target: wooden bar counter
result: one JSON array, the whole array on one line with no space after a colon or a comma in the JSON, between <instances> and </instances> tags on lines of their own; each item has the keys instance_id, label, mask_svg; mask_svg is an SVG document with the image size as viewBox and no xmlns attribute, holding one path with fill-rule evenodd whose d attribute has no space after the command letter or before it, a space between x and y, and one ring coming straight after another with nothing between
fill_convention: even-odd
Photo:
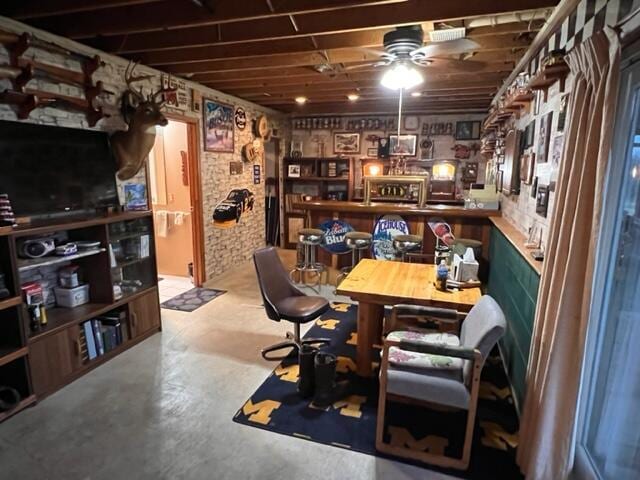
<instances>
[{"instance_id":1,"label":"wooden bar counter","mask_svg":"<svg viewBox=\"0 0 640 480\"><path fill-rule=\"evenodd\" d=\"M462 206L438 204L429 204L423 207L408 203L397 203L375 202L368 205L357 202L320 200L294 203L294 209L306 211L305 226L310 227L316 227L324 221L332 219L339 219L348 223L357 231L373 232L377 219L385 215L399 215L406 221L409 227L410 233L423 236L423 253L433 253L436 245L436 239L426 223L430 218L437 217L444 219L451 227L456 238L461 238L478 240L483 243L482 259L488 262L488 257L491 227L490 217L500 216L500 212L495 210L466 209ZM350 261L350 255L332 255L323 249L319 249L318 258L323 263L337 267L348 265ZM366 252L369 257L371 252Z\"/></svg>"}]
</instances>

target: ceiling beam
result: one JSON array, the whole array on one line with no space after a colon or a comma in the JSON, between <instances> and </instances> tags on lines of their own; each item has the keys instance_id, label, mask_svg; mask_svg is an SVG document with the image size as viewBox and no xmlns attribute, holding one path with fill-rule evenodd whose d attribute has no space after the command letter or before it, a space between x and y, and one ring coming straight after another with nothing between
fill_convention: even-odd
<instances>
[{"instance_id":1,"label":"ceiling beam","mask_svg":"<svg viewBox=\"0 0 640 480\"><path fill-rule=\"evenodd\" d=\"M227 88L221 90L236 95L249 95L260 96L266 93L273 95L276 94L284 94L288 95L292 98L297 95L309 95L321 92L332 91L355 91L359 88L376 88L381 91L392 92L381 86L377 78L372 78L367 80L340 82L334 82L312 85L294 85L276 86L256 88L254 87L246 87L242 88L236 87ZM453 81L428 82L415 89L415 91L427 92L431 90L465 90L481 88L493 88L497 89L500 85L500 81L488 82L481 82L475 81L469 86L462 83L460 88L458 83Z\"/></svg>"},{"instance_id":2,"label":"ceiling beam","mask_svg":"<svg viewBox=\"0 0 640 480\"><path fill-rule=\"evenodd\" d=\"M493 86L498 87L504 77L504 74L494 73L460 76L457 78L447 75L439 76L428 76L422 84L415 90L424 91L442 89L454 89L483 88L489 86ZM336 84L345 87L357 85L357 81L362 81L362 77L357 80L343 80L335 79L335 81L324 82L315 84L309 84L310 88L321 90L334 88ZM272 84L266 87L261 87L263 92L265 88L274 90L278 90L283 93L288 92L295 92L297 88L304 88L304 85L294 84L282 85ZM223 90L218 83L206 82L199 82L210 87L225 91L230 90L246 93L252 90L260 92L260 88L246 88L228 86ZM376 76L369 75L368 79L373 83L377 80Z\"/></svg>"},{"instance_id":3,"label":"ceiling beam","mask_svg":"<svg viewBox=\"0 0 640 480\"><path fill-rule=\"evenodd\" d=\"M192 63L163 65L162 70L171 73L183 75L208 72L224 72L242 70L268 69L285 67L344 64L359 64L374 63L380 61L380 57L372 52L355 49L342 49L320 53L316 52L297 54L290 54L259 57L252 57L237 59L224 59ZM432 59L432 63L424 69L435 72L447 73L453 71L472 73L503 71L509 72L514 67L514 62L474 62L470 60L466 63L457 64L453 66L445 59Z\"/></svg>"},{"instance_id":4,"label":"ceiling beam","mask_svg":"<svg viewBox=\"0 0 640 480\"><path fill-rule=\"evenodd\" d=\"M344 100L349 93L356 93L362 96L375 94L377 96L392 97L396 97L397 93L386 90L374 83L369 85L362 85L356 88L346 87L339 87L323 90L302 91L300 94L309 95L310 98L318 98L328 96L339 96ZM497 89L497 85L486 85L481 87L466 88L432 89L419 89L415 91L422 93L423 98L443 97L454 96L482 96L493 95ZM285 98L290 100L295 97L289 92L268 91L264 92L241 92L233 90L222 90L244 98Z\"/></svg>"},{"instance_id":5,"label":"ceiling beam","mask_svg":"<svg viewBox=\"0 0 640 480\"><path fill-rule=\"evenodd\" d=\"M288 17L267 18L260 21L241 21L219 25L214 29L210 25L175 29L169 34L165 31L160 31L111 36L107 36L85 42L108 52L123 53L176 48L187 46L197 46L292 38L369 29L386 28L449 19L461 18L462 13L467 17L490 15L508 12L537 9L554 6L557 0L511 0L507 2L498 2L494 0L477 0L470 2L463 0L451 0L444 2L432 2L425 8L424 0L409 0L398 4L373 6L365 9L357 8L346 9L339 12L322 12L296 16L297 30L293 28ZM90 38L96 35L95 31L87 32L85 36L74 35L67 30L54 28L50 25L48 29L75 38ZM235 2L243 6L245 2Z\"/></svg>"},{"instance_id":6,"label":"ceiling beam","mask_svg":"<svg viewBox=\"0 0 640 480\"><path fill-rule=\"evenodd\" d=\"M4 0L0 7L0 11L4 15L21 20L36 18L55 15L64 15L82 12L94 11L122 7L130 7L136 5L158 3L162 0L40 0L36 1L14 0Z\"/></svg>"},{"instance_id":7,"label":"ceiling beam","mask_svg":"<svg viewBox=\"0 0 640 480\"><path fill-rule=\"evenodd\" d=\"M367 113L378 113L392 115L397 115L398 109L397 103L384 103L376 101L372 102L361 102L347 103L343 102L333 103L323 103L317 104L309 103L302 106L296 104L288 105L274 105L274 109L293 114L295 116L302 116L322 114L328 114L351 115ZM407 105L403 105L403 112L407 113L430 114L453 112L475 113L474 112L487 114L489 103L481 104L470 104L467 102L457 102L455 103L440 103Z\"/></svg>"},{"instance_id":8,"label":"ceiling beam","mask_svg":"<svg viewBox=\"0 0 640 480\"><path fill-rule=\"evenodd\" d=\"M289 23L289 16L329 12L405 2L409 0L284 0L272 1L273 11L267 1L263 0L218 1L212 2L213 8L212 12L190 0L162 0L151 5L135 4L129 5L125 8L113 8L98 14L88 11L61 16L55 15L50 17L35 19L31 23L40 28L62 32L68 37L77 39L99 36L140 33L190 27L208 27L210 31L215 31L215 26L235 22L246 22L283 17Z\"/></svg>"},{"instance_id":9,"label":"ceiling beam","mask_svg":"<svg viewBox=\"0 0 640 480\"><path fill-rule=\"evenodd\" d=\"M492 97L489 93L484 95L466 95L446 96L438 97L429 95L428 99L437 101L448 102L462 101L472 103L480 103L488 106ZM345 102L347 96L341 95L334 95L332 96L326 96L314 97L308 101L315 103L330 103ZM360 96L357 102L378 101L384 102L390 100L389 96L384 96L372 94ZM259 101L270 105L281 104L290 104L294 103L291 98L263 98ZM412 100L420 100L411 98L402 104L410 104ZM243 97L249 101L252 97ZM398 103L396 99L395 103Z\"/></svg>"},{"instance_id":10,"label":"ceiling beam","mask_svg":"<svg viewBox=\"0 0 640 480\"><path fill-rule=\"evenodd\" d=\"M186 63L225 59L235 59L249 57L257 57L264 58L278 55L319 52L340 49L374 47L382 53L383 36L388 29L380 29L319 36L313 43L310 38L298 38L286 40L279 40L252 42L232 46L221 45L143 52L128 55L143 64L157 67L169 64ZM531 41L525 37L517 37L511 33L499 35L478 37L475 41L479 44L478 51L487 52L501 52L505 50L520 49L526 49Z\"/></svg>"}]
</instances>

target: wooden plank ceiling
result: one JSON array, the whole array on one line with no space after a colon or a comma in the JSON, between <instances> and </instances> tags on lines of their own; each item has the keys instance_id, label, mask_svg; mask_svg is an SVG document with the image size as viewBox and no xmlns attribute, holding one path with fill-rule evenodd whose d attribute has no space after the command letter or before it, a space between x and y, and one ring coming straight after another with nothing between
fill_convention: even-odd
<instances>
[{"instance_id":1,"label":"wooden plank ceiling","mask_svg":"<svg viewBox=\"0 0 640 480\"><path fill-rule=\"evenodd\" d=\"M467 27L467 36L479 45L478 50L464 56L437 59L422 70L426 81L417 89L422 96L407 98L406 110L415 112L486 111L492 97L544 23L544 17L557 4L558 0L258 0L3 0L0 5L1 14L115 54L120 55L257 103L294 114L393 112L397 110L397 94L378 85L385 67L366 65L381 59L375 51L382 51L383 34L398 26L420 24L425 31L462 26ZM305 105L299 105L293 100L300 95L309 99ZM347 101L347 94L359 94L356 102Z\"/></svg>"}]
</instances>

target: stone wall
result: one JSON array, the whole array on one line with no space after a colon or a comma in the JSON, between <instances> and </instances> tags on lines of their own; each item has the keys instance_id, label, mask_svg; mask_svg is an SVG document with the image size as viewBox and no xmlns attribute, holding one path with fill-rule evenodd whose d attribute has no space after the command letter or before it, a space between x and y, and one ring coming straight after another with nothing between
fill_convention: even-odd
<instances>
[{"instance_id":1,"label":"stone wall","mask_svg":"<svg viewBox=\"0 0 640 480\"><path fill-rule=\"evenodd\" d=\"M244 131L235 130L234 153L212 153L203 151L200 133L200 161L202 186L206 278L210 278L223 273L236 264L249 258L254 249L264 244L264 173L258 186L253 184L253 165L245 162L243 174L231 176L229 172L229 161L242 161L241 149L244 144L252 140L252 122L258 115L267 114L273 128L278 129L282 139L287 133L287 126L282 115L276 112L191 82L186 81L187 92L195 91L200 96L243 107L247 113L247 126ZM98 54L106 64L93 75L94 80L103 82L106 90L112 91L116 95L102 95L94 101L110 116L99 121L94 129L110 132L127 128L118 109L121 92L125 90L124 71L128 64L127 60L101 52L61 37L38 30L4 17L0 17L0 29L16 33L29 32L39 39L52 42L70 51L91 55ZM247 188L255 194L256 204L253 212L243 216L239 225L225 231L214 227L211 222L214 206L225 198L231 188ZM77 128L90 128L84 114L50 107L33 110L26 122ZM80 71L80 62L65 55L55 54L41 49L29 48L23 56L34 58L41 62ZM36 77L28 83L28 87L73 96L83 96L82 89L69 85ZM137 74L153 74L155 78L139 83L146 94L159 86L161 72L140 65L136 70ZM16 121L17 117L12 107L5 104L0 104L0 119ZM186 111L175 112L198 119L199 132L202 132L201 113L192 111L190 98ZM8 52L0 45L0 64L8 64ZM146 178L144 170L128 182L144 183ZM0 80L0 92L11 87L9 80ZM286 151L283 139L280 151ZM124 183L118 181L120 192Z\"/></svg>"}]
</instances>

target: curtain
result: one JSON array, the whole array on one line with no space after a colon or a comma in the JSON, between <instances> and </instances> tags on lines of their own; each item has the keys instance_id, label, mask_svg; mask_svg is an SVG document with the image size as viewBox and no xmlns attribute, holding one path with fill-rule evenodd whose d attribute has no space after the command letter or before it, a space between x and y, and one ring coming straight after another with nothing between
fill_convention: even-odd
<instances>
[{"instance_id":1,"label":"curtain","mask_svg":"<svg viewBox=\"0 0 640 480\"><path fill-rule=\"evenodd\" d=\"M560 480L567 477L571 464L573 434L581 369L589 310L597 237L599 229L604 179L612 138L612 130L619 80L620 47L617 35L607 27L573 49L566 57L571 73L568 119L563 154L557 184L548 242L538 295L527 376L527 389L520 429L520 444L517 454L518 463L529 480Z\"/></svg>"}]
</instances>

